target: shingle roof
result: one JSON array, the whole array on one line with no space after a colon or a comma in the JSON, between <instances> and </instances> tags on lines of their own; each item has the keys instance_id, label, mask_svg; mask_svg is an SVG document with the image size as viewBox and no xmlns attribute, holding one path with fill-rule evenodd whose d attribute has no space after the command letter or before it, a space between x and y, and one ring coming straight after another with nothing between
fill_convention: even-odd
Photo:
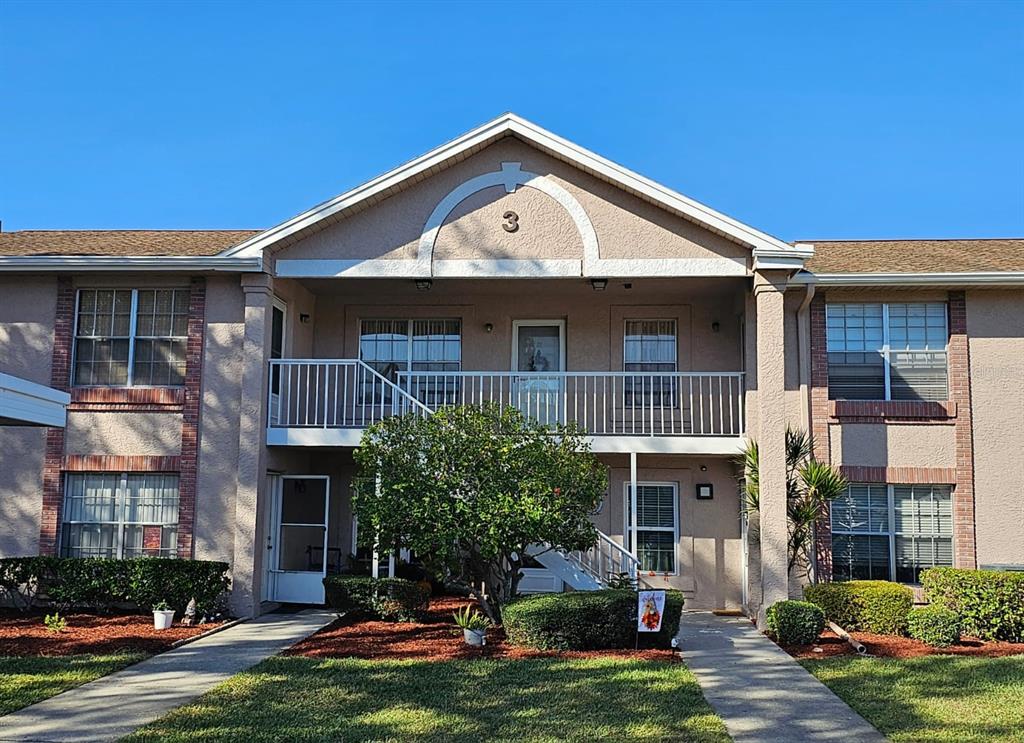
<instances>
[{"instance_id":1,"label":"shingle roof","mask_svg":"<svg viewBox=\"0 0 1024 743\"><path fill-rule=\"evenodd\" d=\"M214 255L259 233L259 230L26 230L0 233L0 255L11 256L77 255L138 256L209 256Z\"/></svg>"},{"instance_id":2,"label":"shingle roof","mask_svg":"<svg viewBox=\"0 0 1024 743\"><path fill-rule=\"evenodd\" d=\"M1024 238L1007 239L943 239L919 240L801 241L814 244L816 254L806 264L806 270L820 274L843 273L943 273L1024 271Z\"/></svg>"}]
</instances>

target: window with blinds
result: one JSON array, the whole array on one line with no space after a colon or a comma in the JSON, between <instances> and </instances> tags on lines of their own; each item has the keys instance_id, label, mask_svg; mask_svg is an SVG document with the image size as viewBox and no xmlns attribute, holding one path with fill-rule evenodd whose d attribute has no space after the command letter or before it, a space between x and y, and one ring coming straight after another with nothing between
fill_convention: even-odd
<instances>
[{"instance_id":1,"label":"window with blinds","mask_svg":"<svg viewBox=\"0 0 1024 743\"><path fill-rule=\"evenodd\" d=\"M61 533L61 555L71 557L127 558L146 556L172 557L176 554L179 501L179 478L177 474L157 473L73 473L66 477Z\"/></svg>"},{"instance_id":2,"label":"window with blinds","mask_svg":"<svg viewBox=\"0 0 1024 743\"><path fill-rule=\"evenodd\" d=\"M922 570L931 567L952 565L952 523L951 490L949 486L929 485L892 485L851 483L844 495L831 502L831 514L833 576L838 580L858 579L877 579L916 583Z\"/></svg>"},{"instance_id":3,"label":"window with blinds","mask_svg":"<svg viewBox=\"0 0 1024 743\"><path fill-rule=\"evenodd\" d=\"M944 303L854 303L832 304L826 306L829 391L831 399L868 400L945 400L948 396L946 351L948 336L947 308Z\"/></svg>"},{"instance_id":4,"label":"window with blinds","mask_svg":"<svg viewBox=\"0 0 1024 743\"><path fill-rule=\"evenodd\" d=\"M625 510L628 536L634 552L639 560L641 570L670 574L676 574L676 548L679 530L677 486L673 483L638 483L636 499L636 519L632 512L632 486L627 482L625 492Z\"/></svg>"},{"instance_id":5,"label":"window with blinds","mask_svg":"<svg viewBox=\"0 0 1024 743\"><path fill-rule=\"evenodd\" d=\"M461 368L461 321L457 319L379 319L362 321L360 331L360 359L396 384L399 382L398 372L431 372L431 374L414 378L414 388L408 391L427 405L453 404L457 399L459 384L457 375L444 376L443 372L458 372Z\"/></svg>"},{"instance_id":6,"label":"window with blinds","mask_svg":"<svg viewBox=\"0 0 1024 743\"><path fill-rule=\"evenodd\" d=\"M82 289L78 291L74 352L74 384L78 386L179 386L184 383L188 327L189 289Z\"/></svg>"},{"instance_id":7,"label":"window with blinds","mask_svg":"<svg viewBox=\"0 0 1024 743\"><path fill-rule=\"evenodd\" d=\"M626 404L633 405L649 404L674 407L677 400L677 379L671 375L663 376L659 373L678 371L678 341L676 320L670 319L625 320L623 358L623 371L636 373L635 377L625 379L624 386Z\"/></svg>"}]
</instances>

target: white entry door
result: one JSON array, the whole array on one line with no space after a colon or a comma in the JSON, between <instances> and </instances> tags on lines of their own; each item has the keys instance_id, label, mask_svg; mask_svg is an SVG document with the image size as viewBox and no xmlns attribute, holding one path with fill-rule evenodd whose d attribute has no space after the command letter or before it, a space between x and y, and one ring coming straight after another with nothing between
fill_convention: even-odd
<instances>
[{"instance_id":1,"label":"white entry door","mask_svg":"<svg viewBox=\"0 0 1024 743\"><path fill-rule=\"evenodd\" d=\"M329 476L314 475L276 477L273 495L268 598L276 602L322 604L325 599L323 580L326 575L327 536L330 483Z\"/></svg>"},{"instance_id":2,"label":"white entry door","mask_svg":"<svg viewBox=\"0 0 1024 743\"><path fill-rule=\"evenodd\" d=\"M522 373L513 380L513 403L525 414L543 424L554 424L564 420L564 414L565 328L565 320L519 320L513 322L512 371Z\"/></svg>"}]
</instances>

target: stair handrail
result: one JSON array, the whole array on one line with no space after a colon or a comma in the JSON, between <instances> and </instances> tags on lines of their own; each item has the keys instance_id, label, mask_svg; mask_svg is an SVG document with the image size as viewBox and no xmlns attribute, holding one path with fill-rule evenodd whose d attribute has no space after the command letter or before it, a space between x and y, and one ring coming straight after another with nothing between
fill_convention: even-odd
<instances>
[{"instance_id":1,"label":"stair handrail","mask_svg":"<svg viewBox=\"0 0 1024 743\"><path fill-rule=\"evenodd\" d=\"M406 407L411 406L415 408L419 408L422 412L428 415L432 415L435 411L427 406L400 386L396 384L361 359L355 359L356 363L392 391L392 410L393 414L398 412L397 400L401 399Z\"/></svg>"},{"instance_id":2,"label":"stair handrail","mask_svg":"<svg viewBox=\"0 0 1024 743\"><path fill-rule=\"evenodd\" d=\"M639 559L627 549L599 529L597 531L598 539L592 547L586 550L578 550L567 553L567 557L606 587L612 575L625 574L633 581L640 583Z\"/></svg>"}]
</instances>

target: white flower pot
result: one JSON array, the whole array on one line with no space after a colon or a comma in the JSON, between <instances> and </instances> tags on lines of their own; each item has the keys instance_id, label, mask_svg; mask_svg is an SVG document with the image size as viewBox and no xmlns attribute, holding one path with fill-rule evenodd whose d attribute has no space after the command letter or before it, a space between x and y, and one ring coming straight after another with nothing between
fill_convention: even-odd
<instances>
[{"instance_id":1,"label":"white flower pot","mask_svg":"<svg viewBox=\"0 0 1024 743\"><path fill-rule=\"evenodd\" d=\"M153 610L154 628L157 630L165 630L171 628L175 612L174 610Z\"/></svg>"},{"instance_id":2,"label":"white flower pot","mask_svg":"<svg viewBox=\"0 0 1024 743\"><path fill-rule=\"evenodd\" d=\"M476 630L464 629L464 639L467 644L473 646L484 646L486 643L486 632L482 630Z\"/></svg>"}]
</instances>

